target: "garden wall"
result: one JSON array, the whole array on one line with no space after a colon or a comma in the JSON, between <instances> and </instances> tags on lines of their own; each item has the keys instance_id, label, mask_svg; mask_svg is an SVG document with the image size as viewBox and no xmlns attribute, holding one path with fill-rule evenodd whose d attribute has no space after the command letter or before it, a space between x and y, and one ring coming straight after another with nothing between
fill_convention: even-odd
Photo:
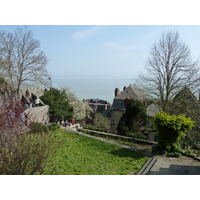
<instances>
[{"instance_id":1,"label":"garden wall","mask_svg":"<svg viewBox=\"0 0 200 200\"><path fill-rule=\"evenodd\" d=\"M47 105L43 106L37 107L27 109L23 112L27 115L27 125L29 125L31 121L32 122L40 122L44 124L49 122L49 106Z\"/></svg>"}]
</instances>

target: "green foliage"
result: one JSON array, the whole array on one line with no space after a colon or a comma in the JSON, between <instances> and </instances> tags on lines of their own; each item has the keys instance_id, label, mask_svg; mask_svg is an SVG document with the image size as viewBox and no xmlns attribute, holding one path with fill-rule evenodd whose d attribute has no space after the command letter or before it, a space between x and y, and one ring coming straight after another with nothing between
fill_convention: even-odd
<instances>
[{"instance_id":1,"label":"green foliage","mask_svg":"<svg viewBox=\"0 0 200 200\"><path fill-rule=\"evenodd\" d=\"M182 154L179 152L168 152L166 155L166 156L171 157L178 157Z\"/></svg>"},{"instance_id":2,"label":"green foliage","mask_svg":"<svg viewBox=\"0 0 200 200\"><path fill-rule=\"evenodd\" d=\"M42 101L47 105L49 105L49 107L50 121L72 119L73 115L73 109L69 102L69 99L65 90L60 90L53 88L52 87L49 91L45 91L44 94L41 98Z\"/></svg>"},{"instance_id":3,"label":"green foliage","mask_svg":"<svg viewBox=\"0 0 200 200\"><path fill-rule=\"evenodd\" d=\"M60 129L60 125L56 123L52 123L47 126L50 131L55 131L59 129Z\"/></svg>"},{"instance_id":4,"label":"green foliage","mask_svg":"<svg viewBox=\"0 0 200 200\"><path fill-rule=\"evenodd\" d=\"M128 132L127 135L129 137L137 138L138 139L146 140L149 138L147 136L140 132L133 132L135 133Z\"/></svg>"},{"instance_id":5,"label":"green foliage","mask_svg":"<svg viewBox=\"0 0 200 200\"><path fill-rule=\"evenodd\" d=\"M49 129L47 126L39 122L32 122L31 124L30 122L29 129L30 127L30 132L33 133L48 133Z\"/></svg>"},{"instance_id":6,"label":"green foliage","mask_svg":"<svg viewBox=\"0 0 200 200\"><path fill-rule=\"evenodd\" d=\"M118 127L117 129L119 134L123 135L127 135L129 131L130 132L139 132L141 127L145 125L146 125L147 120L147 116L145 107L142 101L131 99L130 100L126 108L126 110L124 114L122 116L119 122Z\"/></svg>"},{"instance_id":7,"label":"green foliage","mask_svg":"<svg viewBox=\"0 0 200 200\"><path fill-rule=\"evenodd\" d=\"M103 127L97 127L93 125L89 124L86 125L82 128L96 131L105 132L109 132L109 130Z\"/></svg>"},{"instance_id":8,"label":"green foliage","mask_svg":"<svg viewBox=\"0 0 200 200\"><path fill-rule=\"evenodd\" d=\"M126 116L127 115L123 114L118 124L118 125L117 129L119 134L121 135L128 136L129 130L129 129L126 122Z\"/></svg>"},{"instance_id":9,"label":"green foliage","mask_svg":"<svg viewBox=\"0 0 200 200\"><path fill-rule=\"evenodd\" d=\"M185 137L184 131L191 130L194 126L194 121L191 120L191 118L188 118L184 115L169 115L162 111L161 111L154 116L154 123L157 129L158 147L161 149L167 150L169 152L179 151L180 149L178 142L180 139Z\"/></svg>"},{"instance_id":10,"label":"green foliage","mask_svg":"<svg viewBox=\"0 0 200 200\"><path fill-rule=\"evenodd\" d=\"M89 126L91 129L92 130L94 130L106 132L110 132L110 121L105 117L101 114L100 113L96 113L95 116L93 123L93 125ZM86 127L87 129L87 126Z\"/></svg>"},{"instance_id":11,"label":"green foliage","mask_svg":"<svg viewBox=\"0 0 200 200\"><path fill-rule=\"evenodd\" d=\"M193 128L193 130L186 132L186 137L180 140L180 142L179 142L182 148L182 151L185 153L190 155L193 154L197 156L199 156L200 154L200 134L199 130L194 130Z\"/></svg>"}]
</instances>

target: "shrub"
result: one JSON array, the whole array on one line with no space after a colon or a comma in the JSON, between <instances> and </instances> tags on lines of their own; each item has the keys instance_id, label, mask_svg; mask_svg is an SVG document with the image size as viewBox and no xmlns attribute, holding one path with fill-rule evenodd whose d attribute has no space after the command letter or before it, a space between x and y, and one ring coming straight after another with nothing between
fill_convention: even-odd
<instances>
[{"instance_id":1,"label":"shrub","mask_svg":"<svg viewBox=\"0 0 200 200\"><path fill-rule=\"evenodd\" d=\"M70 105L69 98L68 98L66 90L60 90L55 88L51 88L49 91L45 91L43 96L39 98L47 105L49 105L49 109L50 119L51 122L57 120L72 119L73 113L73 107Z\"/></svg>"},{"instance_id":2,"label":"shrub","mask_svg":"<svg viewBox=\"0 0 200 200\"><path fill-rule=\"evenodd\" d=\"M124 114L122 116L120 120L117 128L118 132L121 135L125 135L125 137L128 133L129 132L139 132L141 127L145 125L146 125L147 120L147 116L145 107L143 102L139 100L134 99L130 99L127 103L126 110Z\"/></svg>"},{"instance_id":3,"label":"shrub","mask_svg":"<svg viewBox=\"0 0 200 200\"><path fill-rule=\"evenodd\" d=\"M140 132L136 132L132 133L130 132L126 134L128 135L127 136L139 139L146 140L148 139L148 137L142 133Z\"/></svg>"},{"instance_id":4,"label":"shrub","mask_svg":"<svg viewBox=\"0 0 200 200\"><path fill-rule=\"evenodd\" d=\"M98 129L103 131L103 130L107 132L111 131L110 130L110 121L105 117L101 114L100 113L96 113L95 116L94 122L94 126Z\"/></svg>"},{"instance_id":5,"label":"shrub","mask_svg":"<svg viewBox=\"0 0 200 200\"><path fill-rule=\"evenodd\" d=\"M50 134L31 134L21 133L27 131L27 128L21 119L21 115L23 112L20 105L15 103L9 104L5 104L0 107L0 174L5 175L17 175L42 173L48 157L50 148L51 140Z\"/></svg>"},{"instance_id":6,"label":"shrub","mask_svg":"<svg viewBox=\"0 0 200 200\"><path fill-rule=\"evenodd\" d=\"M49 157L49 153L51 141L50 135L38 134L28 134L22 133L24 134L14 135L7 135L6 138L1 136L1 140L2 142L5 138L7 143L8 144L2 144L1 146L0 169L0 174L3 175L25 175L42 174L48 157Z\"/></svg>"},{"instance_id":7,"label":"shrub","mask_svg":"<svg viewBox=\"0 0 200 200\"><path fill-rule=\"evenodd\" d=\"M56 123L52 123L47 126L50 131L55 131L59 129L60 129L60 125Z\"/></svg>"},{"instance_id":8,"label":"shrub","mask_svg":"<svg viewBox=\"0 0 200 200\"><path fill-rule=\"evenodd\" d=\"M87 129L96 131L105 132L109 132L109 129L108 129L104 127L99 127L89 124L88 124L84 126L84 129Z\"/></svg>"},{"instance_id":9,"label":"shrub","mask_svg":"<svg viewBox=\"0 0 200 200\"><path fill-rule=\"evenodd\" d=\"M166 155L166 156L171 157L178 157L182 154L179 152L168 152Z\"/></svg>"},{"instance_id":10,"label":"shrub","mask_svg":"<svg viewBox=\"0 0 200 200\"><path fill-rule=\"evenodd\" d=\"M29 129L30 127L30 132L33 133L48 133L49 130L47 126L39 122L32 122L31 124L30 122Z\"/></svg>"},{"instance_id":11,"label":"shrub","mask_svg":"<svg viewBox=\"0 0 200 200\"><path fill-rule=\"evenodd\" d=\"M154 116L154 123L156 127L157 131L158 147L159 149L166 150L169 152L173 152L181 150L179 148L178 142L180 139L185 137L184 131L191 130L194 126L194 121L191 120L191 118L188 118L184 115L169 115L162 111L161 111Z\"/></svg>"}]
</instances>

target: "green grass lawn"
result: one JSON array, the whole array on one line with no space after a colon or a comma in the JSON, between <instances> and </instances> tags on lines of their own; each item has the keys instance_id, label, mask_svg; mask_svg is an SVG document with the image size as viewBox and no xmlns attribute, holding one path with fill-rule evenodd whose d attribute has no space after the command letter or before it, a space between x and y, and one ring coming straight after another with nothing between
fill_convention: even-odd
<instances>
[{"instance_id":1,"label":"green grass lawn","mask_svg":"<svg viewBox=\"0 0 200 200\"><path fill-rule=\"evenodd\" d=\"M56 152L50 156L43 174L70 175L113 175L132 174L136 174L149 158L140 153L114 145L110 144L97 140L83 136L70 132L63 130L59 130L54 136L54 142L53 146Z\"/></svg>"}]
</instances>

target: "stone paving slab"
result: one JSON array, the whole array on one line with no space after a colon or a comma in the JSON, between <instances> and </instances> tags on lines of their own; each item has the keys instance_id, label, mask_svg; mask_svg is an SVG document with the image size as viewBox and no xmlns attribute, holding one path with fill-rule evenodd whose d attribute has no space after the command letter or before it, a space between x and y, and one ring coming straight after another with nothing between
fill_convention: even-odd
<instances>
[{"instance_id":1,"label":"stone paving slab","mask_svg":"<svg viewBox=\"0 0 200 200\"><path fill-rule=\"evenodd\" d=\"M156 157L157 159L157 161L148 173L148 175L200 175L200 162L196 160L185 156L181 156L178 158L169 157L159 156L161 157Z\"/></svg>"}]
</instances>

